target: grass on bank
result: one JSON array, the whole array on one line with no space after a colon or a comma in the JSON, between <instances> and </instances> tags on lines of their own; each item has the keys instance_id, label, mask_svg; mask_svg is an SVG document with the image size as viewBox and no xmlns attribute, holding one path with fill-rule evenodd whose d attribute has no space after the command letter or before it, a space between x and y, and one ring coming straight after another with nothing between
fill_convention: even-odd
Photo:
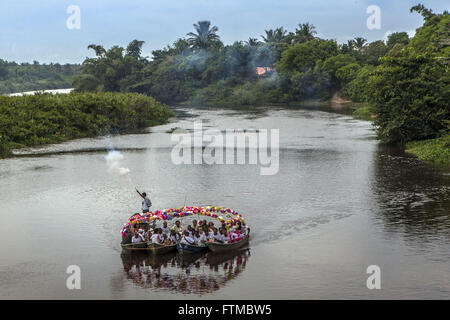
<instances>
[{"instance_id":1,"label":"grass on bank","mask_svg":"<svg viewBox=\"0 0 450 320\"><path fill-rule=\"evenodd\" d=\"M67 140L109 134L136 132L150 126L166 123L170 117L174 115L169 108L151 97L135 93L73 93L67 94L39 94L13 97L5 96L0 96L0 157L10 156L13 149L67 141Z\"/></svg>"},{"instance_id":2,"label":"grass on bank","mask_svg":"<svg viewBox=\"0 0 450 320\"><path fill-rule=\"evenodd\" d=\"M441 164L450 164L450 134L442 137L434 139L420 141L416 141L408 143L405 150L408 153L415 155L418 159L423 161Z\"/></svg>"},{"instance_id":3,"label":"grass on bank","mask_svg":"<svg viewBox=\"0 0 450 320\"><path fill-rule=\"evenodd\" d=\"M373 116L372 108L366 103L353 103L353 107L356 109L352 112L352 116L358 119L372 121L373 119L372 114Z\"/></svg>"}]
</instances>

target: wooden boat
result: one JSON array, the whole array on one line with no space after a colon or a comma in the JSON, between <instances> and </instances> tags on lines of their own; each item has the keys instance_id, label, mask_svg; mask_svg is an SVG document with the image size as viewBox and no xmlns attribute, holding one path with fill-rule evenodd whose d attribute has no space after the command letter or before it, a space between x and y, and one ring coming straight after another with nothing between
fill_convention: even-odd
<instances>
[{"instance_id":1,"label":"wooden boat","mask_svg":"<svg viewBox=\"0 0 450 320\"><path fill-rule=\"evenodd\" d=\"M175 251L177 246L176 244L172 245L167 245L155 244L148 242L139 242L141 243L121 244L121 245L124 252L149 252L156 255L163 254L170 252Z\"/></svg>"},{"instance_id":2,"label":"wooden boat","mask_svg":"<svg viewBox=\"0 0 450 320\"><path fill-rule=\"evenodd\" d=\"M138 243L133 243L125 244L121 244L121 246L124 252L141 252L148 251L147 242L140 242Z\"/></svg>"},{"instance_id":3,"label":"wooden boat","mask_svg":"<svg viewBox=\"0 0 450 320\"><path fill-rule=\"evenodd\" d=\"M152 243L148 243L147 246L148 250L152 253L156 255L163 254L170 252L175 251L177 247L177 244L170 245L156 244Z\"/></svg>"},{"instance_id":4,"label":"wooden boat","mask_svg":"<svg viewBox=\"0 0 450 320\"><path fill-rule=\"evenodd\" d=\"M228 252L226 251L236 250L248 244L249 240L249 239L248 235L247 237L237 242L229 243L208 243L207 245L210 250L215 253Z\"/></svg>"},{"instance_id":5,"label":"wooden boat","mask_svg":"<svg viewBox=\"0 0 450 320\"><path fill-rule=\"evenodd\" d=\"M180 243L177 244L177 249L179 253L183 254L185 253L189 254L202 252L207 250L209 248L205 245L201 246L195 245L191 245Z\"/></svg>"}]
</instances>

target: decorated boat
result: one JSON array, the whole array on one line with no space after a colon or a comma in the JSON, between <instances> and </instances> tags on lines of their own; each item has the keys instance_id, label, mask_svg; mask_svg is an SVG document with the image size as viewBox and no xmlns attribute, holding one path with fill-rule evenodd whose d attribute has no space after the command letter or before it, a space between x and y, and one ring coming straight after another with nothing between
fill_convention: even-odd
<instances>
[{"instance_id":1,"label":"decorated boat","mask_svg":"<svg viewBox=\"0 0 450 320\"><path fill-rule=\"evenodd\" d=\"M182 243L178 243L177 246L176 246L179 253L184 254L198 253L203 252L208 250L208 246L206 245L190 245Z\"/></svg>"},{"instance_id":2,"label":"decorated boat","mask_svg":"<svg viewBox=\"0 0 450 320\"><path fill-rule=\"evenodd\" d=\"M243 247L249 243L249 235L246 235L246 236L238 241L229 243L227 243L209 242L207 245L210 250L215 253L219 253L226 252L239 249Z\"/></svg>"},{"instance_id":3,"label":"decorated boat","mask_svg":"<svg viewBox=\"0 0 450 320\"><path fill-rule=\"evenodd\" d=\"M241 214L231 209L223 207L208 206L204 207L199 206L197 207L184 206L179 208L172 208L164 210L149 211L148 213L141 214L137 213L132 215L124 225L122 231L123 242L122 247L125 251L133 252L146 251L155 254L161 254L176 250L182 253L189 253L202 252L210 249L215 252L220 252L233 250L244 246L249 243L248 234L237 240L227 244L215 243L210 243L199 245L190 245L178 243L169 245L164 245L152 244L148 242L136 243L127 243L126 239L130 240L133 227L134 228L143 226L144 230L154 228L157 221L167 221L169 224L172 219L181 219L196 215L200 218L211 218L219 221L222 227L227 230L231 230L239 225L245 227L245 221Z\"/></svg>"},{"instance_id":4,"label":"decorated boat","mask_svg":"<svg viewBox=\"0 0 450 320\"><path fill-rule=\"evenodd\" d=\"M178 244L166 245L160 244L148 243L147 245L148 251L149 251L154 254L165 254L171 252L176 251L177 245Z\"/></svg>"},{"instance_id":5,"label":"decorated boat","mask_svg":"<svg viewBox=\"0 0 450 320\"><path fill-rule=\"evenodd\" d=\"M140 243L135 243L123 244L122 242L121 246L124 252L140 252L149 251L149 249L147 246L147 242L138 242Z\"/></svg>"}]
</instances>

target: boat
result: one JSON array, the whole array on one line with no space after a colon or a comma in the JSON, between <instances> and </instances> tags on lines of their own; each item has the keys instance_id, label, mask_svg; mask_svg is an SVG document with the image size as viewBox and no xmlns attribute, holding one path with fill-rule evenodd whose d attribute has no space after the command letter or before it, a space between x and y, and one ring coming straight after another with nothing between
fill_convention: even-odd
<instances>
[{"instance_id":1,"label":"boat","mask_svg":"<svg viewBox=\"0 0 450 320\"><path fill-rule=\"evenodd\" d=\"M133 214L123 226L121 233L123 242L130 242L130 236L133 232L133 228L142 227L144 230L153 232L156 226L156 221L168 221L196 215L205 218L209 218L217 220L228 229L238 225L245 225L245 221L242 216L237 211L222 207L208 206L204 207L200 206L196 207L186 206L178 208L173 208L162 210L151 211L141 214L139 213ZM148 243L129 243L121 245L124 252L150 252L154 254L161 254L177 250L181 253L188 253L205 252L209 248L214 252L221 252L234 250L248 244L248 237L238 242L227 244L221 244L215 243L200 245L196 245L180 244L167 246Z\"/></svg>"},{"instance_id":2,"label":"boat","mask_svg":"<svg viewBox=\"0 0 450 320\"><path fill-rule=\"evenodd\" d=\"M156 255L168 253L176 250L176 244L170 245L155 244L148 242L139 242L141 243L121 244L121 245L124 252L149 252Z\"/></svg>"},{"instance_id":3,"label":"boat","mask_svg":"<svg viewBox=\"0 0 450 320\"><path fill-rule=\"evenodd\" d=\"M135 243L121 244L121 246L123 250L123 252L144 252L149 250L147 246L147 242L138 242L140 243Z\"/></svg>"},{"instance_id":4,"label":"boat","mask_svg":"<svg viewBox=\"0 0 450 320\"><path fill-rule=\"evenodd\" d=\"M208 246L204 245L200 246L196 245L191 245L180 243L177 244L177 249L179 253L183 254L185 253L189 254L202 252L207 250L208 248Z\"/></svg>"},{"instance_id":5,"label":"boat","mask_svg":"<svg viewBox=\"0 0 450 320\"><path fill-rule=\"evenodd\" d=\"M147 246L148 251L156 255L163 254L165 254L176 250L177 246L177 244L170 245L158 244L152 243L148 243Z\"/></svg>"},{"instance_id":6,"label":"boat","mask_svg":"<svg viewBox=\"0 0 450 320\"><path fill-rule=\"evenodd\" d=\"M207 244L208 248L213 252L216 253L220 253L235 250L241 248L249 243L249 238L248 236L236 242L230 243L217 243L212 242Z\"/></svg>"}]
</instances>

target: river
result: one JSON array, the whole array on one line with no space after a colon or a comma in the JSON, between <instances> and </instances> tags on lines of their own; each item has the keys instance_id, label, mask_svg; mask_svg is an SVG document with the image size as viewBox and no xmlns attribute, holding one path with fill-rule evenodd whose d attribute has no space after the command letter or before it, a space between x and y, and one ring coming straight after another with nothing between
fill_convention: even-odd
<instances>
[{"instance_id":1,"label":"river","mask_svg":"<svg viewBox=\"0 0 450 320\"><path fill-rule=\"evenodd\" d=\"M308 108L304 109L260 108L255 111L215 110L179 108L177 117L168 124L151 128L148 133L83 139L22 151L20 156L0 161L0 298L51 299L190 299L199 297L217 299L348 299L448 298L450 293L450 172L424 164L394 148L387 148L379 143L369 122L356 120L350 116ZM242 212L253 232L249 248L228 256L200 256L182 259L174 254L161 257L122 255L120 229L129 216L140 209L140 199L134 190L134 184L150 194L154 209L191 205L223 205ZM279 129L279 172L274 175L260 175L260 166L252 164L229 165L187 164L176 165L171 161L172 143L167 129L179 127L191 130L193 121L202 120L204 129ZM104 157L110 148L118 149L124 156L122 165L130 169L129 179L108 173ZM68 265L78 265L81 271L81 290L68 290L66 286ZM369 265L380 266L381 289L369 290L366 285Z\"/></svg>"}]
</instances>

